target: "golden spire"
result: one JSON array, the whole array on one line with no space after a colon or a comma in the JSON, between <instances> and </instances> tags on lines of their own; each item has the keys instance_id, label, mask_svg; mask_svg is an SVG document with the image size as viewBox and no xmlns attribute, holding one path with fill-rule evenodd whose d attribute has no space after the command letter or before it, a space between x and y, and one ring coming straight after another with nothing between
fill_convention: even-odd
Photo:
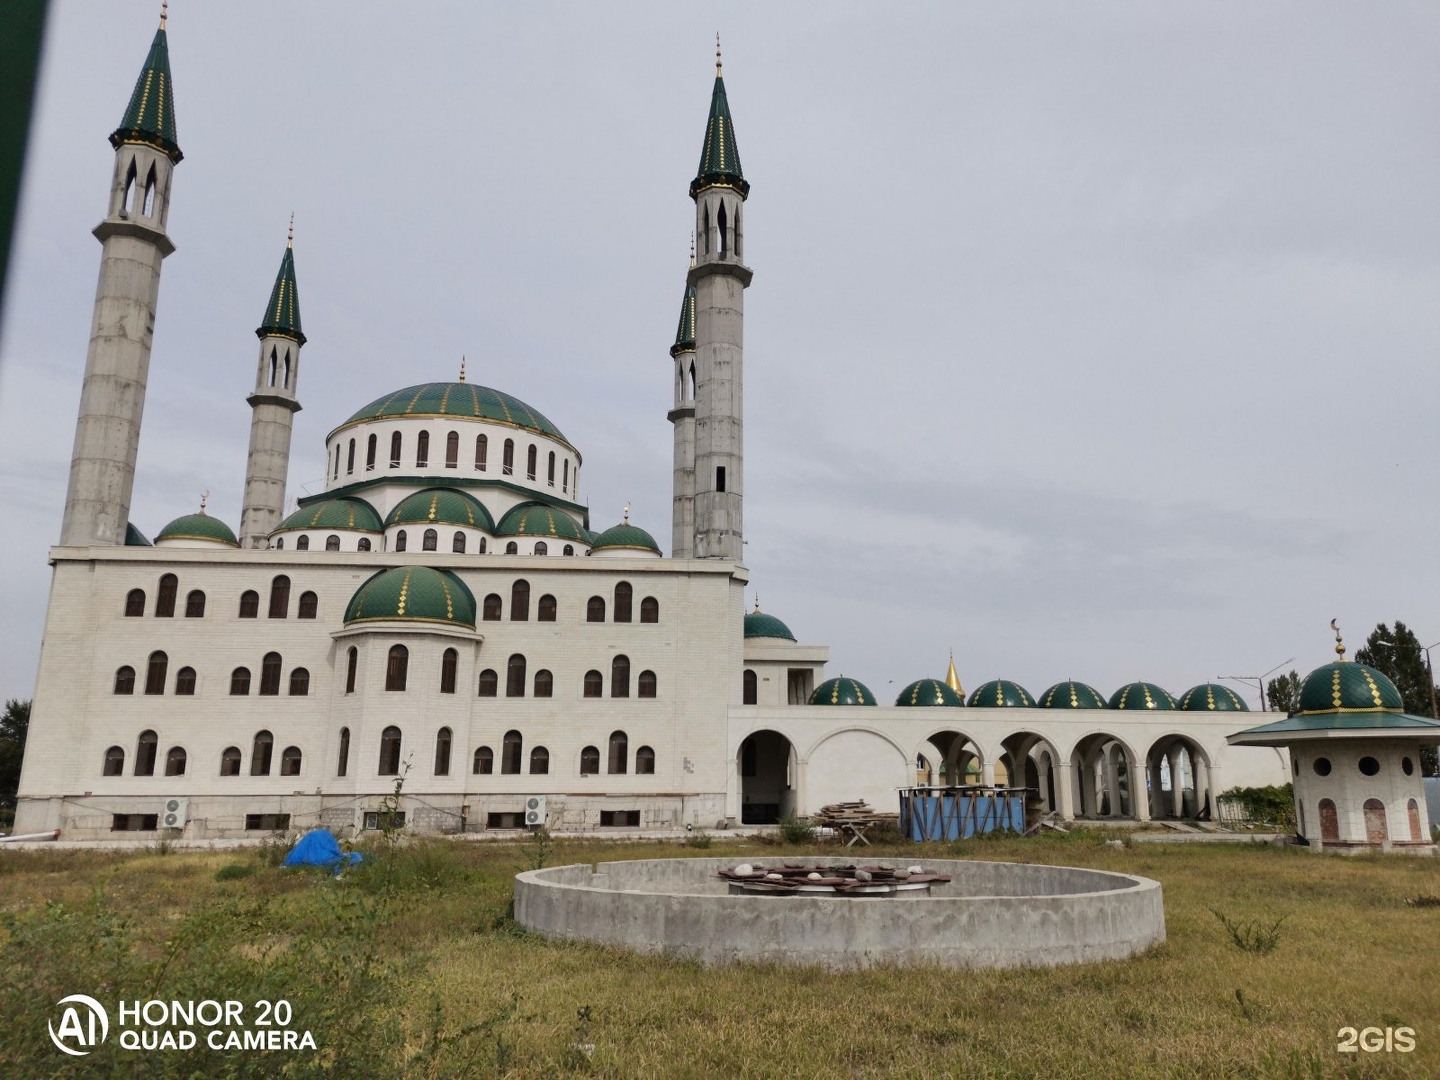
<instances>
[{"instance_id":1,"label":"golden spire","mask_svg":"<svg viewBox=\"0 0 1440 1080\"><path fill-rule=\"evenodd\" d=\"M760 602L758 596L758 590L755 596L755 600L754 613L757 614L761 613Z\"/></svg>"},{"instance_id":2,"label":"golden spire","mask_svg":"<svg viewBox=\"0 0 1440 1080\"><path fill-rule=\"evenodd\" d=\"M162 0L159 27L162 30L166 28L166 23L168 12L168 0Z\"/></svg>"},{"instance_id":3,"label":"golden spire","mask_svg":"<svg viewBox=\"0 0 1440 1080\"><path fill-rule=\"evenodd\" d=\"M1336 619L1332 618L1330 625L1331 629L1335 631L1335 638L1336 642L1335 651L1338 656L1338 660L1342 662L1346 659L1345 655L1346 651Z\"/></svg>"},{"instance_id":4,"label":"golden spire","mask_svg":"<svg viewBox=\"0 0 1440 1080\"><path fill-rule=\"evenodd\" d=\"M720 35L717 31L716 38L716 74L717 78L722 77L722 65Z\"/></svg>"},{"instance_id":5,"label":"golden spire","mask_svg":"<svg viewBox=\"0 0 1440 1080\"><path fill-rule=\"evenodd\" d=\"M460 366L459 377L459 383L466 383L466 358L462 353L462 358Z\"/></svg>"},{"instance_id":6,"label":"golden spire","mask_svg":"<svg viewBox=\"0 0 1440 1080\"><path fill-rule=\"evenodd\" d=\"M627 501L624 505L623 510L623 524L628 525L631 508L631 504Z\"/></svg>"},{"instance_id":7,"label":"golden spire","mask_svg":"<svg viewBox=\"0 0 1440 1080\"><path fill-rule=\"evenodd\" d=\"M963 698L964 694L953 660L953 647L950 651L949 663L944 683L958 695Z\"/></svg>"},{"instance_id":8,"label":"golden spire","mask_svg":"<svg viewBox=\"0 0 1440 1080\"><path fill-rule=\"evenodd\" d=\"M205 491L201 497L199 512L202 516L206 514L206 507L210 495L210 491Z\"/></svg>"},{"instance_id":9,"label":"golden spire","mask_svg":"<svg viewBox=\"0 0 1440 1080\"><path fill-rule=\"evenodd\" d=\"M287 237L287 249L293 249L294 229L295 214L293 210L290 219Z\"/></svg>"}]
</instances>

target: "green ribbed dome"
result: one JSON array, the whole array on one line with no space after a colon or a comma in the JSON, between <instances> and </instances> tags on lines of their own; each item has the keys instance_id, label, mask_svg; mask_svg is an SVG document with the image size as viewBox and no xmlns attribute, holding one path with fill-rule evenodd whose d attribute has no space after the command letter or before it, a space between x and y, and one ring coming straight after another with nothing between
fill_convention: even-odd
<instances>
[{"instance_id":1,"label":"green ribbed dome","mask_svg":"<svg viewBox=\"0 0 1440 1080\"><path fill-rule=\"evenodd\" d=\"M924 678L911 683L901 691L894 703L898 706L939 706L962 707L966 704L963 698L941 680L930 678Z\"/></svg>"},{"instance_id":2,"label":"green ribbed dome","mask_svg":"<svg viewBox=\"0 0 1440 1080\"><path fill-rule=\"evenodd\" d=\"M273 532L300 530L343 530L373 532L380 532L383 528L379 515L369 504L360 499L351 497L342 497L313 503L303 507L282 521Z\"/></svg>"},{"instance_id":3,"label":"green ribbed dome","mask_svg":"<svg viewBox=\"0 0 1440 1080\"><path fill-rule=\"evenodd\" d=\"M228 526L217 518L209 516L203 512L183 516L174 520L165 526L157 536L155 541L170 540L199 540L215 542L234 547L239 546L236 536Z\"/></svg>"},{"instance_id":4,"label":"green ribbed dome","mask_svg":"<svg viewBox=\"0 0 1440 1080\"><path fill-rule=\"evenodd\" d=\"M1179 709L1183 711L1207 711L1228 712L1249 711L1247 704L1232 689L1213 683L1204 683L1190 689L1179 699Z\"/></svg>"},{"instance_id":5,"label":"green ribbed dome","mask_svg":"<svg viewBox=\"0 0 1440 1080\"><path fill-rule=\"evenodd\" d=\"M1133 682L1118 689L1110 698L1107 708L1119 710L1148 710L1167 711L1178 710L1178 705L1173 696L1157 685L1146 682Z\"/></svg>"},{"instance_id":6,"label":"green ribbed dome","mask_svg":"<svg viewBox=\"0 0 1440 1080\"><path fill-rule=\"evenodd\" d=\"M1089 685L1072 681L1065 681L1054 685L1042 694L1037 703L1041 708L1068 709L1103 709L1107 707L1105 698L1099 692Z\"/></svg>"},{"instance_id":7,"label":"green ribbed dome","mask_svg":"<svg viewBox=\"0 0 1440 1080\"><path fill-rule=\"evenodd\" d=\"M569 443L549 419L519 399L489 387L463 382L436 382L407 387L377 399L353 414L340 428L362 421L390 418L437 416L484 419L509 424Z\"/></svg>"},{"instance_id":8,"label":"green ribbed dome","mask_svg":"<svg viewBox=\"0 0 1440 1080\"><path fill-rule=\"evenodd\" d=\"M971 695L967 704L972 707L1035 707L1035 701L1021 685L1008 680L993 680L978 687Z\"/></svg>"},{"instance_id":9,"label":"green ribbed dome","mask_svg":"<svg viewBox=\"0 0 1440 1080\"><path fill-rule=\"evenodd\" d=\"M744 617L744 637L748 639L753 638L768 638L786 640L793 642L797 640L786 624L774 616L757 611L746 613Z\"/></svg>"},{"instance_id":10,"label":"green ribbed dome","mask_svg":"<svg viewBox=\"0 0 1440 1080\"><path fill-rule=\"evenodd\" d=\"M496 529L492 516L485 506L468 493L458 489L431 488L420 491L406 497L388 514L385 527L412 524L453 525L484 530L494 535Z\"/></svg>"},{"instance_id":11,"label":"green ribbed dome","mask_svg":"<svg viewBox=\"0 0 1440 1080\"><path fill-rule=\"evenodd\" d=\"M825 681L815 688L809 700L810 705L842 706L876 706L876 699L869 689L857 680L840 677Z\"/></svg>"},{"instance_id":12,"label":"green ribbed dome","mask_svg":"<svg viewBox=\"0 0 1440 1080\"><path fill-rule=\"evenodd\" d=\"M1388 677L1373 667L1356 662L1342 660L1318 668L1307 676L1301 687L1298 715L1344 712L1404 712L1404 704L1398 689Z\"/></svg>"},{"instance_id":13,"label":"green ribbed dome","mask_svg":"<svg viewBox=\"0 0 1440 1080\"><path fill-rule=\"evenodd\" d=\"M646 531L627 522L607 528L593 540L593 550L610 549L634 549L645 550L660 554L660 550L654 538Z\"/></svg>"},{"instance_id":14,"label":"green ribbed dome","mask_svg":"<svg viewBox=\"0 0 1440 1080\"><path fill-rule=\"evenodd\" d=\"M361 585L350 601L345 614L345 624L378 621L407 621L444 623L471 629L475 628L475 599L465 584L453 573L424 566L392 568L378 572Z\"/></svg>"},{"instance_id":15,"label":"green ribbed dome","mask_svg":"<svg viewBox=\"0 0 1440 1080\"><path fill-rule=\"evenodd\" d=\"M153 546L149 540L131 523L127 522L127 525L124 546L142 546L144 547Z\"/></svg>"},{"instance_id":16,"label":"green ribbed dome","mask_svg":"<svg viewBox=\"0 0 1440 1080\"><path fill-rule=\"evenodd\" d=\"M534 536L576 541L589 544L592 536L568 515L549 506L534 502L527 502L516 506L506 513L495 531L498 536Z\"/></svg>"}]
</instances>

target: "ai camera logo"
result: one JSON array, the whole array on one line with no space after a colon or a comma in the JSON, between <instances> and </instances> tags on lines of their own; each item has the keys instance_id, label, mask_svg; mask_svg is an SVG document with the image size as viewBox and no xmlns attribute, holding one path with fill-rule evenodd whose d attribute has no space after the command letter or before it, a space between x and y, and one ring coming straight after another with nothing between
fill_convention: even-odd
<instances>
[{"instance_id":1,"label":"ai camera logo","mask_svg":"<svg viewBox=\"0 0 1440 1080\"><path fill-rule=\"evenodd\" d=\"M52 1020L47 1025L51 1039L60 1051L73 1056L84 1056L108 1038L108 1015L104 1007L94 998L81 994L76 994L61 998L56 1007L64 1007L58 1032Z\"/></svg>"}]
</instances>

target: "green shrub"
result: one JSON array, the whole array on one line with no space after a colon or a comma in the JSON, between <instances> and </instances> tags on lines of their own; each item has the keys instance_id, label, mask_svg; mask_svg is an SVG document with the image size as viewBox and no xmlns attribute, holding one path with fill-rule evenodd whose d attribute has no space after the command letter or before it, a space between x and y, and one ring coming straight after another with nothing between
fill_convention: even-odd
<instances>
[{"instance_id":1,"label":"green shrub","mask_svg":"<svg viewBox=\"0 0 1440 1080\"><path fill-rule=\"evenodd\" d=\"M792 814L787 814L778 821L778 833L781 840L788 845L794 845L808 843L814 839L813 826L809 818L798 818Z\"/></svg>"},{"instance_id":2,"label":"green shrub","mask_svg":"<svg viewBox=\"0 0 1440 1080\"><path fill-rule=\"evenodd\" d=\"M713 838L708 832L702 831L697 831L685 837L684 844L687 847L697 849L707 849L711 847L713 842Z\"/></svg>"},{"instance_id":3,"label":"green shrub","mask_svg":"<svg viewBox=\"0 0 1440 1080\"><path fill-rule=\"evenodd\" d=\"M1219 799L1236 801L1242 806L1246 821L1263 824L1272 824L1286 830L1294 830L1296 822L1292 784L1280 786L1250 787L1234 787L1222 793Z\"/></svg>"},{"instance_id":4,"label":"green shrub","mask_svg":"<svg viewBox=\"0 0 1440 1080\"><path fill-rule=\"evenodd\" d=\"M1267 954L1274 951L1279 942L1281 926L1288 916L1283 916L1273 923L1267 924L1259 920L1241 921L1232 919L1215 909L1210 909L1227 931L1234 945L1243 951L1258 954Z\"/></svg>"},{"instance_id":5,"label":"green shrub","mask_svg":"<svg viewBox=\"0 0 1440 1080\"><path fill-rule=\"evenodd\" d=\"M255 873L257 868L254 863L244 862L239 862L226 865L216 872L215 881L229 881L243 879L251 876Z\"/></svg>"}]
</instances>

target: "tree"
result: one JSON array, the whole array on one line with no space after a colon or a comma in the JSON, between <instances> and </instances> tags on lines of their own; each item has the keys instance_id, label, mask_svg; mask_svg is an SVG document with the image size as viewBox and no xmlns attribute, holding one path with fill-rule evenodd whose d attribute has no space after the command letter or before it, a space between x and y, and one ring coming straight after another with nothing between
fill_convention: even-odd
<instances>
[{"instance_id":1,"label":"tree","mask_svg":"<svg viewBox=\"0 0 1440 1080\"><path fill-rule=\"evenodd\" d=\"M1292 669L1289 673L1270 680L1266 688L1269 711L1280 711L1292 716L1299 708L1299 699L1302 680L1298 673Z\"/></svg>"},{"instance_id":2,"label":"tree","mask_svg":"<svg viewBox=\"0 0 1440 1080\"><path fill-rule=\"evenodd\" d=\"M13 807L16 799L31 710L31 702L12 699L6 701L3 712L0 716L0 807Z\"/></svg>"},{"instance_id":3,"label":"tree","mask_svg":"<svg viewBox=\"0 0 1440 1080\"><path fill-rule=\"evenodd\" d=\"M1424 652L1416 635L1403 622L1396 620L1393 631L1383 623L1377 625L1364 646L1356 650L1355 660L1380 670L1396 684L1408 714L1434 718L1434 689ZM1426 775L1437 775L1436 749L1427 746L1421 751L1422 772Z\"/></svg>"}]
</instances>

